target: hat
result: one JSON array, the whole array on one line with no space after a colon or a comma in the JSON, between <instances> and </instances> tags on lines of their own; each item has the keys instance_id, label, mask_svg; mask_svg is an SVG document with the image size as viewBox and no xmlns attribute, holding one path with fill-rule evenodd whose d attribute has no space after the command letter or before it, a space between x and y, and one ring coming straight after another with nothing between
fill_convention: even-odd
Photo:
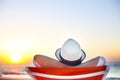
<instances>
[{"instance_id":1,"label":"hat","mask_svg":"<svg viewBox=\"0 0 120 80\"><path fill-rule=\"evenodd\" d=\"M74 66L79 64L83 61L86 56L85 53L81 48L78 42L72 39L68 39L63 45L62 47L56 50L55 54L58 59L62 62L68 65Z\"/></svg>"}]
</instances>

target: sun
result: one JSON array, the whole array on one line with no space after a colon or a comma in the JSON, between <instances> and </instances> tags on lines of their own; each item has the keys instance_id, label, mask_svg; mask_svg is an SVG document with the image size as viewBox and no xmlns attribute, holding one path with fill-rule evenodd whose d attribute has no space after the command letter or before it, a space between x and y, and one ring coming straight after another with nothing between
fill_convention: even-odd
<instances>
[{"instance_id":1,"label":"sun","mask_svg":"<svg viewBox=\"0 0 120 80\"><path fill-rule=\"evenodd\" d=\"M5 50L6 56L5 55L6 60L5 58L6 62L7 62L11 64L15 64L13 63L18 64L22 64L28 61L29 61L28 56L31 56L31 54L28 55L28 54L31 50L35 50L32 48L34 47L36 43L34 43L35 41L34 40L17 38L15 39L10 39L6 41L5 42L2 49L3 49L4 52Z\"/></svg>"},{"instance_id":2,"label":"sun","mask_svg":"<svg viewBox=\"0 0 120 80\"><path fill-rule=\"evenodd\" d=\"M11 61L15 63L19 63L20 62L22 57L20 55L16 54L12 55L11 56Z\"/></svg>"}]
</instances>

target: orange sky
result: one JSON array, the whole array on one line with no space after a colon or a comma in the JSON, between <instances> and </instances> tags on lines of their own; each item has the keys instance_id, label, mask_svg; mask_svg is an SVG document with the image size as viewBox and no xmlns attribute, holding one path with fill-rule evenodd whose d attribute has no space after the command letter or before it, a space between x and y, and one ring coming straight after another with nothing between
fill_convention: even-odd
<instances>
[{"instance_id":1,"label":"orange sky","mask_svg":"<svg viewBox=\"0 0 120 80\"><path fill-rule=\"evenodd\" d=\"M13 1L4 0L0 2L0 63L10 63L14 64L14 62L12 58L13 56L18 55L19 60L20 59L18 63L22 63L31 62L34 55L37 54L42 54L51 57L55 58L54 54L57 48L61 47L65 41L69 38L72 38L79 42L81 46L84 50L86 52L87 56L86 60L98 56L103 56L105 57L107 61L120 61L120 15L119 11L120 6L117 1L84 1L80 0L72 1L66 0L52 1L48 1L46 4L46 1L25 1L27 0Z\"/></svg>"},{"instance_id":2,"label":"orange sky","mask_svg":"<svg viewBox=\"0 0 120 80\"><path fill-rule=\"evenodd\" d=\"M12 42L10 42L11 44L6 45L6 42L2 43L5 45L0 47L3 47L0 50L1 54L0 52L0 59L1 57L0 63L19 64L32 63L32 60L35 54L40 54L55 58L55 50L63 45L63 43L68 39L67 37L64 41L64 39L58 40L59 39L54 40L49 43L44 41L40 43L38 40L38 44L31 45L33 47L29 47L32 42L30 43L29 44L29 46L24 46L26 45L24 41L24 45L23 43L22 45L23 40L21 43L20 41L17 43L12 43L15 39L11 40ZM105 57L107 61L118 61L120 60L119 47L118 47L115 45L116 46L115 49L111 43L110 45L107 43L103 45L104 44L100 44L96 42L95 42L92 44L91 42L87 42L86 40L81 39L81 42L80 39L76 37L76 39L80 44L82 48L86 53L87 56L85 60L87 60L97 56L103 56ZM16 60L16 57L18 61L17 62L13 61ZM16 39L16 40L20 40L21 39ZM26 41L27 45L28 45L28 43ZM44 46L41 45L45 44L44 45Z\"/></svg>"}]
</instances>

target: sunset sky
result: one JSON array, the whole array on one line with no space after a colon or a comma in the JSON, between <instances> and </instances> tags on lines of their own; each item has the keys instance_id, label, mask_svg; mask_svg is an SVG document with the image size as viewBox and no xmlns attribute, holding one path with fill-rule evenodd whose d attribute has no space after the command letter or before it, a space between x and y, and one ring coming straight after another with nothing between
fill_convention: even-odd
<instances>
[{"instance_id":1,"label":"sunset sky","mask_svg":"<svg viewBox=\"0 0 120 80\"><path fill-rule=\"evenodd\" d=\"M57 48L61 47L65 41L69 38L73 38L74 39L80 43L81 47L86 53L87 57L86 56L86 60L97 56L103 56L105 57L107 61L120 61L120 1L118 0L0 0L0 63L17 63L15 62L24 63L29 63L33 60L32 59L35 54L42 54L51 57L55 58L54 54Z\"/></svg>"}]
</instances>

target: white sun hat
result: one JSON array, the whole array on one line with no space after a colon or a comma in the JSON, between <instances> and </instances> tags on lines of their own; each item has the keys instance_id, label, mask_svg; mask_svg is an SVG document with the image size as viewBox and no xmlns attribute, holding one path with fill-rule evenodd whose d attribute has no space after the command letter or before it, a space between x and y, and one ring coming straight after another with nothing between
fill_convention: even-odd
<instances>
[{"instance_id":1,"label":"white sun hat","mask_svg":"<svg viewBox=\"0 0 120 80\"><path fill-rule=\"evenodd\" d=\"M68 65L74 66L79 64L83 61L86 56L85 53L81 48L78 42L72 39L68 39L63 45L62 47L56 50L55 54L58 59L62 62Z\"/></svg>"}]
</instances>

